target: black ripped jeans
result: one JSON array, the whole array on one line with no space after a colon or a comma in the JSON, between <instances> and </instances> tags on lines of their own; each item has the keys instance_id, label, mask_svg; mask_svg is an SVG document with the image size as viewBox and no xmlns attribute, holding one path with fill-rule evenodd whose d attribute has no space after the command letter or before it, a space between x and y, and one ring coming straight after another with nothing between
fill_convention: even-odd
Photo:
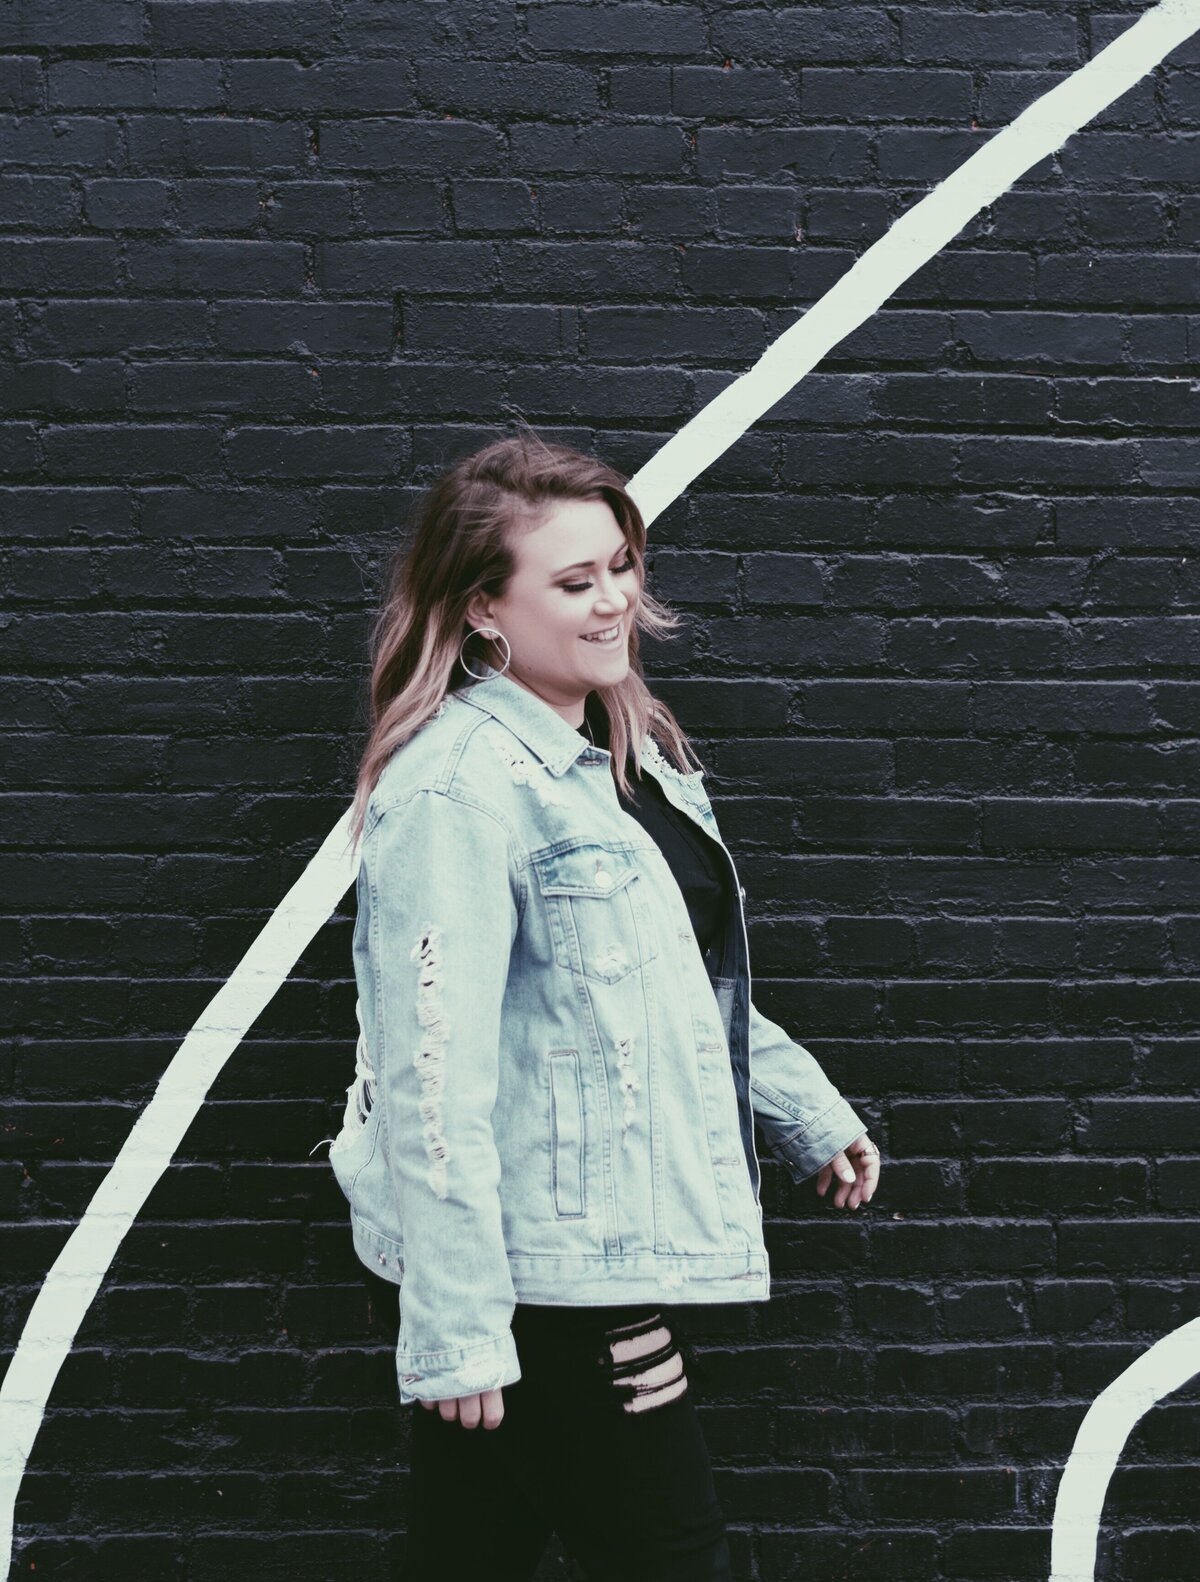
<instances>
[{"instance_id":1,"label":"black ripped jeans","mask_svg":"<svg viewBox=\"0 0 1200 1582\"><path fill-rule=\"evenodd\" d=\"M412 1407L410 1498L404 1582L443 1582L452 1575L496 1582L530 1582L553 1532L590 1582L731 1582L730 1555L706 1446L691 1390L696 1359L671 1308L651 1305L575 1308L517 1305L512 1325L523 1377L503 1390L505 1414L498 1429L468 1428L418 1404Z\"/></svg>"}]
</instances>

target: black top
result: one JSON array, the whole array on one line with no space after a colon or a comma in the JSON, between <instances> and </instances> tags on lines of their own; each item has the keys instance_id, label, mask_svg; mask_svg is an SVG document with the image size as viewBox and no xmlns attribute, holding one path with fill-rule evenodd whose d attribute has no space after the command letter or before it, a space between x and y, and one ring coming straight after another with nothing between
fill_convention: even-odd
<instances>
[{"instance_id":1,"label":"black top","mask_svg":"<svg viewBox=\"0 0 1200 1582\"><path fill-rule=\"evenodd\" d=\"M648 773L638 778L631 753L625 762L634 800L626 799L617 787L621 808L642 825L661 850L681 890L702 953L719 944L731 897L726 861L719 845L694 820L671 805L653 775ZM585 701L586 724L578 728L582 736L609 751L609 738L606 712L593 692Z\"/></svg>"}]
</instances>

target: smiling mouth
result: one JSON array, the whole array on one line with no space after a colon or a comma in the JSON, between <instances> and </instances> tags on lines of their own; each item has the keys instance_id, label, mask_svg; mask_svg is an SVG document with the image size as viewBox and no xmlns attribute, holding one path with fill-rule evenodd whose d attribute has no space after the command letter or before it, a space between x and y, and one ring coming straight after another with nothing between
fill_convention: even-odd
<instances>
[{"instance_id":1,"label":"smiling mouth","mask_svg":"<svg viewBox=\"0 0 1200 1582\"><path fill-rule=\"evenodd\" d=\"M614 646L620 641L622 629L620 622L602 632L590 634L583 634L583 639L599 646Z\"/></svg>"}]
</instances>

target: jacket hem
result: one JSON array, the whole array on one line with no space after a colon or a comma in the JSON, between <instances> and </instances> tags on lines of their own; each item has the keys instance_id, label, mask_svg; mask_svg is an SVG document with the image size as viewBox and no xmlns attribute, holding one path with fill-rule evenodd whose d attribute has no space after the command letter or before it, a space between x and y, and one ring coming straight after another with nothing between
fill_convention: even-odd
<instances>
[{"instance_id":1,"label":"jacket hem","mask_svg":"<svg viewBox=\"0 0 1200 1582\"><path fill-rule=\"evenodd\" d=\"M596 1306L666 1302L685 1304L709 1304L770 1300L769 1262L764 1251L730 1255L716 1254L673 1255L669 1254L594 1255L508 1254L508 1263L518 1301L554 1306Z\"/></svg>"},{"instance_id":2,"label":"jacket hem","mask_svg":"<svg viewBox=\"0 0 1200 1582\"><path fill-rule=\"evenodd\" d=\"M543 1306L605 1306L617 1303L672 1302L695 1305L770 1300L770 1265L765 1250L749 1249L743 1253L586 1255L532 1254L506 1254L516 1300ZM404 1283L404 1253L401 1244L352 1215L352 1241L357 1256L368 1269L399 1287Z\"/></svg>"},{"instance_id":3,"label":"jacket hem","mask_svg":"<svg viewBox=\"0 0 1200 1582\"><path fill-rule=\"evenodd\" d=\"M375 1274L399 1286L403 1283L404 1267L404 1251L403 1246L384 1234L368 1226L355 1214L351 1214L352 1243L355 1253L363 1264Z\"/></svg>"}]
</instances>

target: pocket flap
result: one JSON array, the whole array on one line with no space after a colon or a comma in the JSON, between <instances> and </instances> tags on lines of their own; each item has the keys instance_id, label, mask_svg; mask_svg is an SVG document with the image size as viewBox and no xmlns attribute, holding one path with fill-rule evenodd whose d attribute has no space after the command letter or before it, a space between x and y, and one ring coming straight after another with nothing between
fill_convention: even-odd
<instances>
[{"instance_id":1,"label":"pocket flap","mask_svg":"<svg viewBox=\"0 0 1200 1582\"><path fill-rule=\"evenodd\" d=\"M568 850L536 859L538 886L544 895L558 894L605 898L618 892L637 876L638 869L627 853L614 852L602 845L575 846Z\"/></svg>"}]
</instances>

